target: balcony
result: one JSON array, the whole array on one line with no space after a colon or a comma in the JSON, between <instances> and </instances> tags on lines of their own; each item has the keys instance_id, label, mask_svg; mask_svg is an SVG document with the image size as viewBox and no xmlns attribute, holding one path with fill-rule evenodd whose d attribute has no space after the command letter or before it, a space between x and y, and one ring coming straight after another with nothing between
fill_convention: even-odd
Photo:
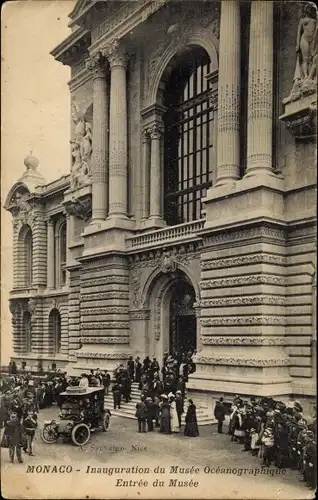
<instances>
[{"instance_id":1,"label":"balcony","mask_svg":"<svg viewBox=\"0 0 318 500\"><path fill-rule=\"evenodd\" d=\"M126 238L126 244L127 250L132 251L149 248L160 247L174 243L189 241L197 238L196 232L204 228L205 219L200 219L195 221L189 222L174 226L170 226L162 229L147 232L131 237Z\"/></svg>"}]
</instances>

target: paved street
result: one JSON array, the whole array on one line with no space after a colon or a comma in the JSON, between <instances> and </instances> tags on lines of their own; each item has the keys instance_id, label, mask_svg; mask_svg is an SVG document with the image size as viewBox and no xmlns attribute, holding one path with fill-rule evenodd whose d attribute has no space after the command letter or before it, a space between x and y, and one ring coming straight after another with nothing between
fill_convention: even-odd
<instances>
[{"instance_id":1,"label":"paved street","mask_svg":"<svg viewBox=\"0 0 318 500\"><path fill-rule=\"evenodd\" d=\"M274 466L267 474L261 473L260 461L249 453L242 452L239 444L231 443L227 435L217 435L215 426L200 427L200 438L186 438L182 435L162 435L157 432L144 434L136 432L136 421L113 416L108 433L96 432L84 449L60 442L50 445L44 444L38 434L35 441L35 457L25 456L24 464L8 464L8 450L2 450L2 473L3 495L8 498L111 498L194 498L234 498L281 499L288 498L299 499L312 498L314 493L301 483L298 472L287 470L285 475L277 474ZM43 420L57 416L57 408L40 411L39 424L41 428ZM132 470L111 470L111 468L132 468L145 470L137 474ZM194 468L175 474L171 467ZM191 482L186 486L176 485L175 479ZM142 478L143 483L127 485L124 481L139 481ZM50 472L42 472L44 465L51 465ZM27 472L28 465L35 465L34 472ZM58 472L53 469L53 465L65 467ZM18 474L25 470L24 482ZM13 495L12 484L16 490ZM62 472L66 467L69 472ZM157 486L152 485L157 479ZM238 470L246 469L244 473Z\"/></svg>"}]
</instances>

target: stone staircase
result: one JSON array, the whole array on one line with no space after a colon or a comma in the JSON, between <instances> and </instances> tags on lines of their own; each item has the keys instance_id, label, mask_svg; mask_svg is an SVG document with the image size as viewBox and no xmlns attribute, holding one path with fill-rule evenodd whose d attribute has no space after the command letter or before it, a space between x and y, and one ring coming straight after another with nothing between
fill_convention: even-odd
<instances>
[{"instance_id":1,"label":"stone staircase","mask_svg":"<svg viewBox=\"0 0 318 500\"><path fill-rule=\"evenodd\" d=\"M111 411L112 415L117 416L133 419L135 419L136 403L140 401L140 391L137 383L132 383L131 392L131 400L127 403L123 401L121 403L121 408L114 410L113 407L113 398L111 390L111 386L110 389L109 394L105 396L105 407ZM199 426L205 425L209 425L214 423L214 418L209 414L208 410L197 397L194 402L195 402L197 409L197 420ZM182 416L182 425L186 424L185 423L185 413ZM187 407L187 396L185 399L185 411ZM191 397L191 393L192 392L188 393L188 397Z\"/></svg>"}]
</instances>

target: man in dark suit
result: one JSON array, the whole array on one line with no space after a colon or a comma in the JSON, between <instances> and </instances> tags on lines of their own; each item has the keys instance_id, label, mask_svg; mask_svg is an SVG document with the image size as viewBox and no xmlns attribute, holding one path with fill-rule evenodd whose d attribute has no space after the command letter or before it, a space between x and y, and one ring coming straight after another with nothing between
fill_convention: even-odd
<instances>
[{"instance_id":1,"label":"man in dark suit","mask_svg":"<svg viewBox=\"0 0 318 500\"><path fill-rule=\"evenodd\" d=\"M146 427L147 411L147 407L143 399L143 397L141 397L141 401L136 404L136 414L135 414L138 421L138 432L146 432Z\"/></svg>"},{"instance_id":2,"label":"man in dark suit","mask_svg":"<svg viewBox=\"0 0 318 500\"><path fill-rule=\"evenodd\" d=\"M217 432L219 433L223 433L223 422L225 418L226 410L224 405L224 401L223 397L220 397L218 401L216 403L214 410L214 415L218 423Z\"/></svg>"}]
</instances>

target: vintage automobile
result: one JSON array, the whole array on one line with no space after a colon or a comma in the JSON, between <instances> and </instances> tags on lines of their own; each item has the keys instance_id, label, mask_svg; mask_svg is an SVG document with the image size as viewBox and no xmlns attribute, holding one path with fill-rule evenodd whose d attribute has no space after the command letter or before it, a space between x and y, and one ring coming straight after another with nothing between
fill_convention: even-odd
<instances>
[{"instance_id":1,"label":"vintage automobile","mask_svg":"<svg viewBox=\"0 0 318 500\"><path fill-rule=\"evenodd\" d=\"M60 437L66 440L71 440L76 446L83 446L89 441L91 434L94 430L100 428L103 432L108 430L111 415L110 411L104 408L104 402L105 394L104 387L91 387L69 386L66 390L60 394L61 400L59 419L46 421L41 432L41 437L44 442L48 444L55 443Z\"/></svg>"}]
</instances>

